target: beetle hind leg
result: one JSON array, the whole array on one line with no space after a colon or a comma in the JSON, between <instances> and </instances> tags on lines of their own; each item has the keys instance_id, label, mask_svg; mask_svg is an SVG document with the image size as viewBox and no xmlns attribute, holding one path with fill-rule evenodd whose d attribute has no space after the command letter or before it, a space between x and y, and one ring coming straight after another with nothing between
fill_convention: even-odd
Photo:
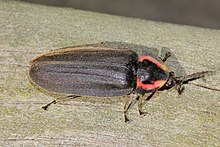
<instances>
[{"instance_id":1,"label":"beetle hind leg","mask_svg":"<svg viewBox=\"0 0 220 147\"><path fill-rule=\"evenodd\" d=\"M68 96L59 97L56 99L52 101L46 105L42 107L42 109L47 110L48 108L51 104L55 104L61 101L66 101L66 100L78 97L79 97L81 96L73 95L66 95Z\"/></svg>"},{"instance_id":2,"label":"beetle hind leg","mask_svg":"<svg viewBox=\"0 0 220 147\"><path fill-rule=\"evenodd\" d=\"M54 100L52 101L46 105L41 107L43 108L41 109L47 110L50 105L52 104L56 104L57 102L57 100Z\"/></svg>"}]
</instances>

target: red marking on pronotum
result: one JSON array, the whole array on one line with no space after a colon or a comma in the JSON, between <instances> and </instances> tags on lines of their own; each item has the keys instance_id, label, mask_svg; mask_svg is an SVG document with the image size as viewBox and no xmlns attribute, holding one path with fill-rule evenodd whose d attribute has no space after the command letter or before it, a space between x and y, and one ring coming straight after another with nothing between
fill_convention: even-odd
<instances>
[{"instance_id":1,"label":"red marking on pronotum","mask_svg":"<svg viewBox=\"0 0 220 147\"><path fill-rule=\"evenodd\" d=\"M144 60L148 60L152 62L158 66L160 68L164 70L168 70L167 66L164 64L162 64L159 62L154 58L150 56L141 56L139 59L140 62L143 62Z\"/></svg>"},{"instance_id":2,"label":"red marking on pronotum","mask_svg":"<svg viewBox=\"0 0 220 147\"><path fill-rule=\"evenodd\" d=\"M149 84L144 84L139 80L141 79L137 79L137 88L141 88L147 90L152 90L157 88L161 88L166 82L165 80L158 80L153 82L155 83Z\"/></svg>"}]
</instances>

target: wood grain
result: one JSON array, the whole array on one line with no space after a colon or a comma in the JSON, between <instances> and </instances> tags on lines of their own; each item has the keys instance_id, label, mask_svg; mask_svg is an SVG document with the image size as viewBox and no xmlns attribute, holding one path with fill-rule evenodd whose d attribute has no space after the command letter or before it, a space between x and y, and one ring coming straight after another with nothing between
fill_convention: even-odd
<instances>
[{"instance_id":1,"label":"wood grain","mask_svg":"<svg viewBox=\"0 0 220 147\"><path fill-rule=\"evenodd\" d=\"M40 108L55 98L37 90L29 81L28 76L28 71L29 61L33 58L54 49L70 46L104 42L124 42L125 45L138 51L143 47L153 47L157 48L159 54L163 54L161 48L166 46L172 52L173 58L169 59L168 64L170 69L180 74L189 73L206 70L220 70L220 30L215 30L155 22L138 19L134 19L82 11L68 8L63 8L51 7L11 1L6 1L0 0L0 124L0 145L23 145L27 146L32 145L47 145L104 146L192 146L220 146L220 93L189 85L186 85L185 92L179 96L175 90L164 91L160 93L144 105L143 109L149 114L142 118L138 115L137 107L135 103L129 111L129 116L132 121L128 124L124 123L123 119L123 107L127 97L103 98L88 98L86 97L54 105L45 111ZM220 87L219 74L214 76L199 80L194 82L204 85L214 87Z\"/></svg>"}]
</instances>

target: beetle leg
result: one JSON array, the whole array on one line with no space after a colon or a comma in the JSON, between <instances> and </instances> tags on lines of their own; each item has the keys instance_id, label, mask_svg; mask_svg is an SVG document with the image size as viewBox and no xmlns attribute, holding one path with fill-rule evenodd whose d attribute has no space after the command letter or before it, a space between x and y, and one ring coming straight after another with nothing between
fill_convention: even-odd
<instances>
[{"instance_id":1,"label":"beetle leg","mask_svg":"<svg viewBox=\"0 0 220 147\"><path fill-rule=\"evenodd\" d=\"M138 106L139 114L142 116L146 115L145 114L142 110L142 106L143 96L141 96L138 101Z\"/></svg>"},{"instance_id":2,"label":"beetle leg","mask_svg":"<svg viewBox=\"0 0 220 147\"><path fill-rule=\"evenodd\" d=\"M182 93L184 89L184 86L181 84L177 85L176 84L176 88L179 94L183 94Z\"/></svg>"},{"instance_id":3,"label":"beetle leg","mask_svg":"<svg viewBox=\"0 0 220 147\"><path fill-rule=\"evenodd\" d=\"M143 95L139 98L138 105L139 114L142 116L146 115L144 114L146 113L142 111L142 102L144 98ZM156 92L158 90L154 90L145 100L146 101L151 99Z\"/></svg>"},{"instance_id":4,"label":"beetle leg","mask_svg":"<svg viewBox=\"0 0 220 147\"><path fill-rule=\"evenodd\" d=\"M52 104L56 104L57 102L57 100L54 100L52 101L46 105L42 107L42 109L47 110L48 107Z\"/></svg>"},{"instance_id":5,"label":"beetle leg","mask_svg":"<svg viewBox=\"0 0 220 147\"><path fill-rule=\"evenodd\" d=\"M164 63L171 55L171 53L170 52L166 52L165 55L165 56L162 60Z\"/></svg>"},{"instance_id":6,"label":"beetle leg","mask_svg":"<svg viewBox=\"0 0 220 147\"><path fill-rule=\"evenodd\" d=\"M146 101L150 100L157 91L157 89L156 89L144 100Z\"/></svg>"},{"instance_id":7,"label":"beetle leg","mask_svg":"<svg viewBox=\"0 0 220 147\"><path fill-rule=\"evenodd\" d=\"M47 109L51 104L55 104L61 101L63 101L68 99L77 98L75 97L79 97L81 96L73 95L67 95L69 96L60 97L52 101L46 105L42 107L42 109L47 110Z\"/></svg>"},{"instance_id":8,"label":"beetle leg","mask_svg":"<svg viewBox=\"0 0 220 147\"><path fill-rule=\"evenodd\" d=\"M129 122L129 120L127 116L127 114L128 110L131 105L131 104L133 101L136 95L132 92L131 94L130 92L130 97L126 102L124 108L124 114L125 122Z\"/></svg>"}]
</instances>

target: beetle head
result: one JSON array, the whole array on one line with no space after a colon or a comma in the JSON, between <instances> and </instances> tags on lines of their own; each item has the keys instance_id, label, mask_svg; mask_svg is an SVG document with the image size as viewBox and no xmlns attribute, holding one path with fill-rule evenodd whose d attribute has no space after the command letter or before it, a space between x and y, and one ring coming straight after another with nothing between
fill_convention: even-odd
<instances>
[{"instance_id":1,"label":"beetle head","mask_svg":"<svg viewBox=\"0 0 220 147\"><path fill-rule=\"evenodd\" d=\"M169 76L168 79L162 88L159 89L161 90L165 90L165 89L167 90L175 86L175 87L179 94L181 94L182 93L184 89L183 85L186 84L192 84L196 86L202 87L208 89L214 90L216 91L220 91L219 89L211 88L204 86L199 85L191 83L189 82L200 78L206 77L204 76L212 75L216 74L216 71L207 71L199 72L184 76L176 77L175 76L174 72L170 71L172 72L169 72Z\"/></svg>"}]
</instances>

